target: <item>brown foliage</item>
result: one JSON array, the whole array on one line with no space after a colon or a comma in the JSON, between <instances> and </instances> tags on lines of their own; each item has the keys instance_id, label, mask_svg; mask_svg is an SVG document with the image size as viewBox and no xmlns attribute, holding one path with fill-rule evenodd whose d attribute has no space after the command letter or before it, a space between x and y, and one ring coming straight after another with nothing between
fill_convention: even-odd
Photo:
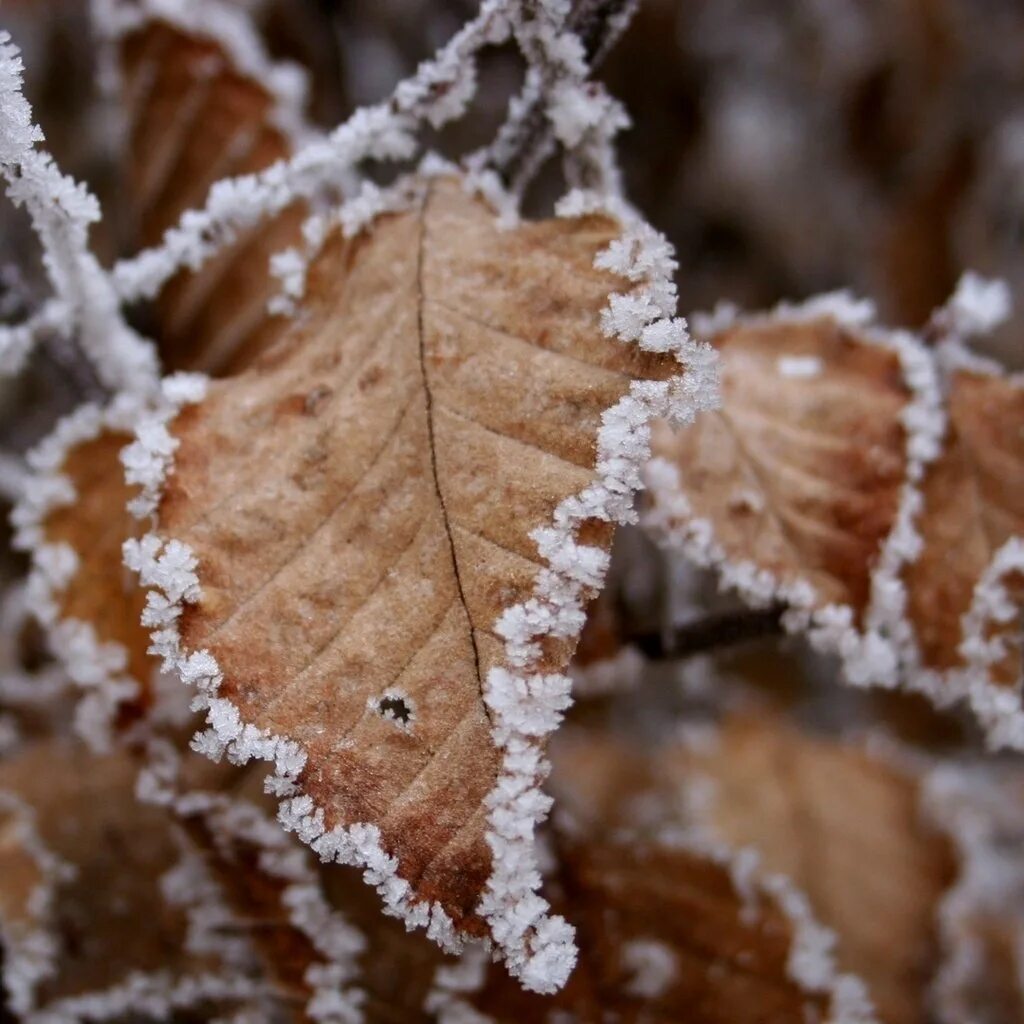
<instances>
[{"instance_id":1,"label":"brown foliage","mask_svg":"<svg viewBox=\"0 0 1024 1024\"><path fill-rule=\"evenodd\" d=\"M886 567L882 548L900 528L901 489L919 486L923 501L911 520L922 541L916 558L907 549L898 576L906 588L906 614L921 661L903 666L909 671L963 668L964 617L978 594L978 584L1002 543L1024 532L1024 448L1021 443L1024 396L1019 379L992 371L933 368L944 394L948 425L938 457L925 466L924 482L908 478L906 417L913 398L894 350L826 316L815 320L789 319L784 313L724 329L712 340L721 357L722 408L677 434L663 429L656 438L655 453L678 468L681 492L692 509L687 519L707 519L726 566L746 563L785 587L805 582L814 587L813 609L835 604L852 609L853 623L862 629L873 591ZM1005 686L1020 681L1019 649L1013 648L992 675ZM784 372L782 360L815 359L810 374ZM918 360L932 359L927 350L907 336ZM1014 623L988 626L1013 635ZM898 624L886 621L885 628L898 632Z\"/></svg>"},{"instance_id":2,"label":"brown foliage","mask_svg":"<svg viewBox=\"0 0 1024 1024\"><path fill-rule=\"evenodd\" d=\"M326 809L327 827L361 821L375 823L421 897L440 901L457 921L470 921L489 869L482 800L494 785L498 762L480 689L491 668L505 664L504 643L493 628L501 612L531 595L540 564L530 532L551 522L556 505L594 480L595 440L601 414L627 392L632 376L667 376L671 360L643 355L601 335L597 320L615 279L592 268L594 254L618 232L610 220L551 221L500 232L489 210L450 181L432 186L419 210L382 219L357 240L331 242L313 269L305 313L287 338L246 372L213 385L205 402L182 413L171 430L181 443L158 518L161 534L186 542L197 556L204 595L181 619L185 647L211 651L225 675L219 692L238 705L245 720L300 742L310 757L301 785ZM576 638L545 640L543 672L564 669ZM409 727L373 707L393 690L411 711ZM592 521L583 542L608 548L611 525Z\"/></svg>"},{"instance_id":3,"label":"brown foliage","mask_svg":"<svg viewBox=\"0 0 1024 1024\"><path fill-rule=\"evenodd\" d=\"M129 124L129 180L141 243L153 246L186 210L202 206L210 187L219 179L257 172L291 154L291 142L274 120L273 98L264 85L241 73L217 44L158 21L149 21L121 42L125 108ZM277 339L286 327L285 319L268 315L267 304L280 288L269 267L270 255L299 241L304 205L297 202L266 223L257 224L196 272L183 270L162 289L157 301L158 337L164 362L169 368L221 373L243 366Z\"/></svg>"}]
</instances>

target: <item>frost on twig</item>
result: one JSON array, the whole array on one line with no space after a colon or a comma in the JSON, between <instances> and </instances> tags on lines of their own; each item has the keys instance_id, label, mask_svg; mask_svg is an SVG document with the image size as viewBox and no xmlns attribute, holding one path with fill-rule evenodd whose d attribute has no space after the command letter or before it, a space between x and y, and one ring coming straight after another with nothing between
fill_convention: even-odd
<instances>
[{"instance_id":1,"label":"frost on twig","mask_svg":"<svg viewBox=\"0 0 1024 1024\"><path fill-rule=\"evenodd\" d=\"M629 125L625 110L596 83L587 79L629 21L636 6L632 0L593 0L575 4L534 4L526 8L526 17L514 24L513 33L529 64L521 93L511 100L507 118L490 145L468 159L469 166L476 171L495 171L514 195L520 196L540 166L560 145L564 146L566 178L572 185L617 193L620 187L611 143L617 131Z\"/></svg>"},{"instance_id":2,"label":"frost on twig","mask_svg":"<svg viewBox=\"0 0 1024 1024\"><path fill-rule=\"evenodd\" d=\"M44 138L41 130L33 123L31 109L22 94L22 66L20 54L7 32L0 33L0 171L7 182L7 194L16 205L26 207L42 247L44 265L54 290L57 305L47 305L28 326L0 330L0 363L9 373L19 370L37 334L48 328L75 337L94 366L102 383L112 390L143 392L153 387L158 369L152 345L140 338L122 319L119 300L109 279L88 247L88 229L100 216L98 203L85 187L60 172L49 155L35 147Z\"/></svg>"}]
</instances>

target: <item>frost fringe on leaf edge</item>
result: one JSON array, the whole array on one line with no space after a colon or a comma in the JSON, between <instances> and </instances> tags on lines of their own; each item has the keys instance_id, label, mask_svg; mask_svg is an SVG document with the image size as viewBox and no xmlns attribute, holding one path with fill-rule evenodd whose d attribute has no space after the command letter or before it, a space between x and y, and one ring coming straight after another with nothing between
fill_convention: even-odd
<instances>
[{"instance_id":1,"label":"frost fringe on leaf edge","mask_svg":"<svg viewBox=\"0 0 1024 1024\"><path fill-rule=\"evenodd\" d=\"M1003 640L986 640L983 628L1013 607L1001 583L1007 575L1024 571L1024 545L1013 537L998 550L976 586L971 605L962 618L964 636L959 648L967 667L943 672L922 668L913 628L906 614L906 591L900 574L917 556L923 543L915 522L924 504L920 487L928 466L938 458L948 426L941 381L942 367L1006 377L999 365L971 354L963 345L960 336L991 328L993 320L970 308L969 297L981 287L974 275L967 275L946 308L953 334L933 353L908 331L887 329L874 323L874 303L839 292L816 296L798 305L782 303L769 313L744 315L726 304L709 314L692 317L697 336L709 337L733 325L755 326L829 318L855 332L857 339L888 349L897 356L911 399L900 414L906 437L906 471L896 514L871 575L871 592L863 631L856 626L854 609L838 603L815 609L816 591L805 578L785 583L751 561L732 561L717 541L712 520L696 517L681 485L678 467L663 458L653 458L644 471L652 501L641 517L644 527L664 546L681 551L696 566L716 571L721 588L736 592L754 607L766 607L778 599L787 605L781 621L786 631L806 635L813 648L839 656L846 681L860 687L904 688L921 693L940 708L962 701L969 705L985 729L989 745L1024 750L1024 707L1018 694L986 678L986 667L1001 654Z\"/></svg>"},{"instance_id":2,"label":"frost fringe on leaf edge","mask_svg":"<svg viewBox=\"0 0 1024 1024\"><path fill-rule=\"evenodd\" d=\"M547 917L548 905L537 892L541 882L532 842L533 827L547 814L551 800L538 788L548 769L540 746L571 702L569 677L532 671L540 655L540 637L574 635L582 627L584 596L602 583L608 560L605 552L576 543L576 529L589 518L621 523L635 521L631 497L641 485L640 467L649 455L649 421L658 416L685 423L717 400L713 352L690 339L683 320L675 318L674 262L667 242L619 201L576 192L563 199L557 213L565 218L600 212L619 219L624 233L596 258L595 265L640 286L634 292L611 296L601 322L604 333L654 352L672 352L686 373L666 382L632 381L629 394L604 413L598 435L597 480L556 509L552 525L533 533L541 556L550 567L539 572L532 597L500 615L494 630L506 640L507 667L492 669L483 687L503 765L487 802L493 869L479 908L511 973L529 989L552 993L564 984L576 959L572 928L560 917ZM267 788L281 800L279 820L325 859L363 866L366 881L378 888L388 912L405 920L408 927L426 927L428 935L448 951L458 951L463 946L450 918L438 903L430 907L411 900L411 886L397 875L397 861L383 850L377 827L359 823L325 831L323 811L296 784L307 757L297 743L242 722L237 707L217 694L222 673L209 651L183 651L177 624L184 603L196 602L201 594L194 555L185 543L153 533L125 543L125 562L151 590L142 623L152 628L153 651L200 693L195 705L206 712L210 728L193 739L194 748L242 764L254 757L275 763ZM145 488L130 510L140 518L154 514L177 446L166 427L183 404L202 400L201 388L193 381L184 388L168 377L164 408L138 426L137 441L124 452L126 464L146 469L128 477ZM634 303L627 327L617 310L630 300Z\"/></svg>"},{"instance_id":3,"label":"frost fringe on leaf edge","mask_svg":"<svg viewBox=\"0 0 1024 1024\"><path fill-rule=\"evenodd\" d=\"M367 946L362 933L326 900L319 880L306 861L305 851L291 842L275 822L252 803L217 792L178 789L179 755L169 743L154 740L149 746L147 763L138 776L137 795L142 802L165 808L181 820L200 819L210 827L215 845L241 842L257 850L257 868L284 885L280 897L291 925L311 943L321 960L308 966L304 979L311 993L305 1009L310 1019L326 1024L348 1024L361 1021L362 992L353 984L357 976L356 958ZM201 930L203 921L195 916L206 911L205 903L190 908L196 927Z\"/></svg>"},{"instance_id":4,"label":"frost fringe on leaf edge","mask_svg":"<svg viewBox=\"0 0 1024 1024\"><path fill-rule=\"evenodd\" d=\"M107 752L113 744L112 727L120 708L139 694L139 682L125 673L129 654L121 643L100 640L92 623L60 615L60 599L79 569L79 554L67 542L47 543L43 524L51 513L74 505L79 496L70 478L62 470L69 455L76 447L100 437L106 431L132 434L146 404L133 395L121 394L105 408L89 403L78 408L58 422L51 433L26 455L30 474L10 517L15 530L14 547L30 554L30 570L26 585L26 604L45 632L49 648L83 695L75 709L74 731L96 752Z\"/></svg>"}]
</instances>

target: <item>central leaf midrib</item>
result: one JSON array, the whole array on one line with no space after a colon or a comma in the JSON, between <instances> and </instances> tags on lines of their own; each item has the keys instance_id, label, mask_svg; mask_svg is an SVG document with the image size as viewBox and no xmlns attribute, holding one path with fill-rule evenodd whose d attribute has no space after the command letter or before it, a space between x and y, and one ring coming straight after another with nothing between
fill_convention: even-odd
<instances>
[{"instance_id":1,"label":"central leaf midrib","mask_svg":"<svg viewBox=\"0 0 1024 1024\"><path fill-rule=\"evenodd\" d=\"M473 620L466 598L460 573L455 542L438 472L434 424L433 400L426 363L424 316L424 299L423 270L425 261L428 207L432 196L432 190L428 188L420 209L419 230L416 264L416 296L417 310L416 320L420 371L425 398L429 453L432 476L448 544L458 597L465 614L474 660L475 671L484 710L490 721L490 711L483 696L483 684L480 655L476 639Z\"/></svg>"}]
</instances>

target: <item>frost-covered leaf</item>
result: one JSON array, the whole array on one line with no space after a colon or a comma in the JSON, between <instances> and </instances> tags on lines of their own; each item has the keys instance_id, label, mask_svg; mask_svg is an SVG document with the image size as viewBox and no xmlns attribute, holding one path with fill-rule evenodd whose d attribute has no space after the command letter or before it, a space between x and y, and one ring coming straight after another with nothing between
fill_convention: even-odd
<instances>
[{"instance_id":1,"label":"frost-covered leaf","mask_svg":"<svg viewBox=\"0 0 1024 1024\"><path fill-rule=\"evenodd\" d=\"M219 882L226 905L231 909L235 928L249 936L267 979L272 979L273 989L294 1020L428 1021L424 1006L436 970L445 960L443 952L420 932L409 932L402 923L381 914L379 901L353 868L315 866L316 857L294 837L282 831L274 818L275 803L262 793L262 772L251 768L242 777L198 771L195 757L181 765L181 775L171 809L184 828L211 876ZM327 1013L333 1003L337 1016Z\"/></svg>"},{"instance_id":2,"label":"frost-covered leaf","mask_svg":"<svg viewBox=\"0 0 1024 1024\"><path fill-rule=\"evenodd\" d=\"M833 320L825 319L794 323L782 321L727 329L714 339L720 355L722 408L701 416L691 428L673 432L666 426L656 438L654 454L679 466L680 480L694 517L709 520L729 562L750 562L787 585L806 579L816 590L819 604L844 604L862 614L869 598L870 568L895 516L906 465L901 414L909 398L895 351L865 342Z\"/></svg>"},{"instance_id":3,"label":"frost-covered leaf","mask_svg":"<svg viewBox=\"0 0 1024 1024\"><path fill-rule=\"evenodd\" d=\"M552 843L551 901L579 929L580 961L564 989L551 997L523 991L477 947L470 947L458 962L432 954L422 937L367 911L359 923L368 941L361 974L367 1021L468 1021L499 1024L546 1020L692 1021L696 1024L738 1024L757 1021L800 1024L808 1019L826 1019L829 1006L852 1011L835 1019L866 1022L874 1019L857 995L856 981L847 979L849 1002L836 1002L828 989L806 990L793 974L795 922L783 905L785 897L744 878L727 858L681 844L601 837L575 832ZM332 895L349 914L355 894L351 880L342 878ZM394 990L395 977L404 979L399 993Z\"/></svg>"},{"instance_id":4,"label":"frost-covered leaf","mask_svg":"<svg viewBox=\"0 0 1024 1024\"><path fill-rule=\"evenodd\" d=\"M892 896L885 873L894 875L893 888L910 883L917 896L933 882L946 853L942 842L917 825L911 780L851 747L807 739L774 723L739 720L724 731L718 749L697 745L636 749L606 742L576 727L559 740L553 783L563 809L545 836L546 896L578 928L581 958L565 989L549 997L524 992L474 946L457 961L446 959L421 935L381 915L350 869L325 868L322 890L366 943L355 959L356 981L365 1021L517 1021L570 1018L593 1021L606 1012L626 1021L804 1021L808 1019L874 1021L855 976L840 973L863 965L871 997L882 1005L877 1019L894 1022L923 1019L925 969L937 964L919 956L931 944L934 904L892 931L900 944L891 963L875 961L878 946L861 941L866 927L845 914L865 905L874 915L887 913L883 898ZM773 796L780 780L790 795L792 779L754 754L727 780L733 755L746 750L748 737L756 747L791 744L804 760L795 770L831 769L821 787L836 779L842 792L869 790L854 811L881 804L884 836L866 848L851 841L839 807L824 827L813 816L796 857L790 831L804 830L803 810ZM229 836L232 829L217 828L206 844L228 855L224 870L234 872L240 907L258 908L261 928L287 952L277 966L284 968L301 945L288 930L275 885ZM723 783L722 799L757 818L739 844L763 843L764 866L753 856L706 839L709 818L678 818L685 789L709 778ZM834 842L853 846L849 858L837 851L811 880L829 886L850 885L822 906L844 924L836 950L818 907L819 884L807 904L800 884L809 869L808 850ZM914 901L901 894L886 922ZM794 876L792 884L771 873L782 869ZM718 800L704 806L719 820ZM887 806L875 790L897 798ZM769 807L754 806L759 795ZM722 817L722 833L732 826ZM849 871L852 856L861 864Z\"/></svg>"},{"instance_id":5,"label":"frost-covered leaf","mask_svg":"<svg viewBox=\"0 0 1024 1024\"><path fill-rule=\"evenodd\" d=\"M838 966L863 980L880 1019L896 1024L929 1020L930 987L940 970L940 909L951 896L961 864L946 832L924 820L920 769L883 749L872 753L860 744L812 734L771 714L731 711L719 724L691 723L682 737L651 742L575 725L561 732L554 747L553 792L564 814L589 833L626 831L644 836L665 834L725 850L750 880L763 883L778 874L807 899L812 917L835 934L833 953Z\"/></svg>"},{"instance_id":6,"label":"frost-covered leaf","mask_svg":"<svg viewBox=\"0 0 1024 1024\"><path fill-rule=\"evenodd\" d=\"M147 19L119 40L123 80L123 98L128 118L128 175L141 244L155 246L185 211L203 206L210 188L220 179L255 173L290 155L299 115L274 89L275 81L294 69L272 65L258 54L245 63L226 41L206 32L200 12L194 25ZM166 285L157 298L158 335L165 365L218 373L244 364L278 338L287 325L285 318L268 314L267 304L280 291L280 282L271 274L270 256L300 241L304 204L297 202L269 221L257 223L197 271L183 270ZM223 3L211 2L211 23L223 18Z\"/></svg>"},{"instance_id":7,"label":"frost-covered leaf","mask_svg":"<svg viewBox=\"0 0 1024 1024\"><path fill-rule=\"evenodd\" d=\"M221 886L226 900L237 916L238 928L249 933L266 977L271 979L288 1004L294 1003L295 1020L309 1020L299 1008L309 1003L314 991L306 979L310 967L321 962L309 937L289 921L288 907L282 902L288 884L259 866L260 847L237 840L230 836L214 836L200 824L192 824L189 830L202 850L214 851L206 855L207 866ZM280 829L271 818L269 827Z\"/></svg>"},{"instance_id":8,"label":"frost-covered leaf","mask_svg":"<svg viewBox=\"0 0 1024 1024\"><path fill-rule=\"evenodd\" d=\"M43 522L43 543L68 545L77 555L76 571L58 596L59 620L73 619L91 623L100 644L117 643L127 654L124 672L140 686L139 705L146 706L146 690L158 662L145 652L148 645L146 633L137 626L146 599L131 574L116 570L127 531L138 531L124 511L135 489L126 487L119 452L132 440L129 434L106 432L71 449L60 471L70 480L79 499L72 505L55 508Z\"/></svg>"},{"instance_id":9,"label":"frost-covered leaf","mask_svg":"<svg viewBox=\"0 0 1024 1024\"><path fill-rule=\"evenodd\" d=\"M594 840L566 850L562 872L586 953L581 963L582 982L590 990L576 1003L584 1020L610 1009L624 1020L738 1022L763 1020L802 1022L808 1015L827 1014L828 997L803 990L789 970L795 939L795 925L767 892L739 888L731 864L681 845ZM504 1000L495 999L493 1005L500 1013Z\"/></svg>"},{"instance_id":10,"label":"frost-covered leaf","mask_svg":"<svg viewBox=\"0 0 1024 1024\"><path fill-rule=\"evenodd\" d=\"M1024 1014L1024 980L1019 969L1024 951L1024 932L1021 928L1024 901L1024 783L1017 765L943 764L930 772L925 784L926 808L931 819L948 834L957 854L957 878L938 911L943 960L932 987L936 1018L944 1024L1012 1024Z\"/></svg>"},{"instance_id":11,"label":"frost-covered leaf","mask_svg":"<svg viewBox=\"0 0 1024 1024\"><path fill-rule=\"evenodd\" d=\"M1020 378L960 369L951 373L948 382L949 435L939 458L930 466L922 486L924 509L918 524L924 545L920 557L907 568L908 608L924 668L942 671L963 666L964 617L971 609L979 584L1002 547L1015 538L1024 541L1024 387ZM1006 616L996 620L982 618L983 639L999 634L1011 639L1019 634L1024 560L1019 560L1015 568L1009 564L1002 582L1009 588ZM993 663L993 679L1004 685L1017 685L1021 677L1020 643L1009 644Z\"/></svg>"},{"instance_id":12,"label":"frost-covered leaf","mask_svg":"<svg viewBox=\"0 0 1024 1024\"><path fill-rule=\"evenodd\" d=\"M293 332L243 374L210 385L208 396L172 421L175 463L157 512L157 534L126 552L147 585L160 588L146 614L158 648L207 695L211 730L196 742L207 752L276 760L283 821L329 858L363 863L392 908L451 944L459 932L493 935L529 984L550 988L571 963L563 924L542 925L542 904L533 897L527 837L548 803L533 787L544 771L539 746L569 701L564 670L583 622L583 606L602 580L614 521L626 517L646 444L646 417L676 405L668 378L687 339L678 322L657 321L634 348L602 333L600 317L620 279L593 264L623 229L609 217L594 215L501 229L487 206L450 180L430 184L415 211L382 217L352 242L335 237L311 271L308 305ZM637 331L665 305L644 283L663 266L654 234L630 233L607 253L603 265L634 268Z\"/></svg>"},{"instance_id":13,"label":"frost-covered leaf","mask_svg":"<svg viewBox=\"0 0 1024 1024\"><path fill-rule=\"evenodd\" d=\"M274 803L262 793L262 772L250 770L240 782L236 771L228 776L194 755L173 772L177 779L161 778L159 762L147 769L145 788L150 799L165 806L180 823L222 899L224 929L247 935L273 1002L279 1003L280 1020L333 1022L360 1021L359 1008L365 1000L358 967L366 946L362 931L351 924L348 915L330 906L317 872L314 855L295 838L282 831L274 817ZM206 913L200 893L192 911L201 920Z\"/></svg>"},{"instance_id":14,"label":"frost-covered leaf","mask_svg":"<svg viewBox=\"0 0 1024 1024\"><path fill-rule=\"evenodd\" d=\"M525 992L472 947L459 962L430 963L418 935L403 935L397 926L369 924L364 984L368 987L367 1019L389 1021L389 979L402 976L408 989L400 997L435 1011L417 1016L409 1011L402 1020L457 1020L470 1009L497 1024L548 1019L650 1021L692 1020L698 1024L740 1024L748 1021L799 1022L816 1018L867 1022L873 1019L855 979L845 975L845 994L836 996L827 970L820 974L818 987L797 981L796 949L814 949L814 926L804 906L783 887L761 887L727 858L681 843L574 835L553 844L552 902L578 927L581 958L565 989L550 997Z\"/></svg>"},{"instance_id":15,"label":"frost-covered leaf","mask_svg":"<svg viewBox=\"0 0 1024 1024\"><path fill-rule=\"evenodd\" d=\"M51 932L54 889L66 868L43 843L39 836L34 812L20 797L8 791L0 794L0 911L0 944L3 950L2 978L4 990L4 1004L14 1012L23 1013L34 1005L38 985L57 971L57 944Z\"/></svg>"},{"instance_id":16,"label":"frost-covered leaf","mask_svg":"<svg viewBox=\"0 0 1024 1024\"><path fill-rule=\"evenodd\" d=\"M1024 714L1020 702L1020 623L1024 558L1024 393L1021 380L945 346L938 355L906 332L886 331L866 323L866 311L835 298L735 322L718 330L713 341L721 356L723 407L680 432L659 431L650 470L653 498L647 521L656 533L701 564L717 567L721 582L757 605L780 601L789 608L782 624L807 633L814 646L840 655L847 678L856 685L908 686L943 706L961 698L970 703L995 745L1024 746Z\"/></svg>"},{"instance_id":17,"label":"frost-covered leaf","mask_svg":"<svg viewBox=\"0 0 1024 1024\"><path fill-rule=\"evenodd\" d=\"M63 419L28 456L31 472L11 519L17 528L15 544L30 553L32 567L26 590L28 607L44 628L49 647L79 691L74 721L77 731L97 751L110 746L114 734L152 707L154 674L159 663L147 653L148 637L138 621L146 600L133 575L118 564L123 541L141 531L125 507L138 488L126 485L119 453L131 439L130 430L142 409L135 400L122 398L104 408L85 404Z\"/></svg>"},{"instance_id":18,"label":"frost-covered leaf","mask_svg":"<svg viewBox=\"0 0 1024 1024\"><path fill-rule=\"evenodd\" d=\"M734 718L723 729L708 755L698 757L693 770L707 775L713 787L709 819L717 834L733 845L755 847L766 870L784 873L806 894L818 919L838 933L838 959L867 982L881 1018L891 1024L909 1024L927 1019L927 988L937 962L936 912L955 872L952 853L943 837L921 821L919 780L878 756L873 757L854 746L807 736L775 719L750 717Z\"/></svg>"},{"instance_id":19,"label":"frost-covered leaf","mask_svg":"<svg viewBox=\"0 0 1024 1024\"><path fill-rule=\"evenodd\" d=\"M61 742L43 743L0 766L0 791L32 811L32 830L17 832L6 826L5 841L4 861L24 850L50 873L49 883L35 898L34 909L40 918L39 942L51 944L53 969L40 976L23 1008L63 1021L121 1019L136 1011L135 1019L175 1019L171 1009L204 1003L203 992L213 995L212 1005L229 1004L252 991L253 984L211 949L200 956L187 950L187 921L183 910L165 899L162 880L180 857L169 820L162 810L141 806L134 798L136 763L127 753L101 758ZM5 945L5 982L10 992L9 970L26 968L25 952L6 947L10 934L5 923L0 932ZM0 883L5 892L0 904L5 915L17 893L7 889L24 883L22 874L6 871Z\"/></svg>"}]
</instances>

